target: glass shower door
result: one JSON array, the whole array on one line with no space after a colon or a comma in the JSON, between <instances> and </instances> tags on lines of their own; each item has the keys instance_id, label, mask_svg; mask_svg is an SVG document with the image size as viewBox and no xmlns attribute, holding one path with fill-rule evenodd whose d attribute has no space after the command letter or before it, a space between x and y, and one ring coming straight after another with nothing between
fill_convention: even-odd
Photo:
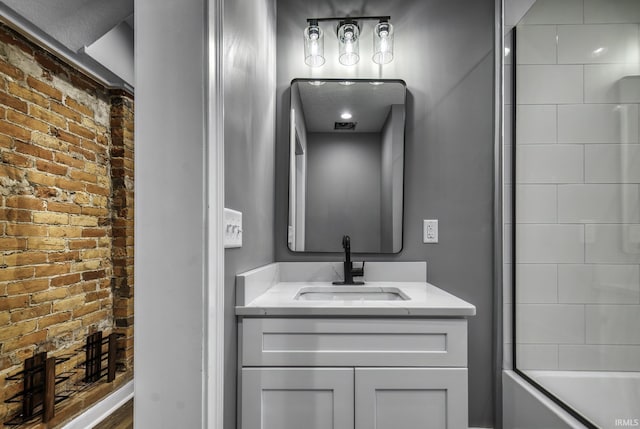
<instances>
[{"instance_id":1,"label":"glass shower door","mask_svg":"<svg viewBox=\"0 0 640 429\"><path fill-rule=\"evenodd\" d=\"M514 249L515 367L595 427L612 428L630 424L640 427L640 288L640 0L537 0L515 29L515 92L513 113L515 126L514 213L515 245Z\"/></svg>"}]
</instances>

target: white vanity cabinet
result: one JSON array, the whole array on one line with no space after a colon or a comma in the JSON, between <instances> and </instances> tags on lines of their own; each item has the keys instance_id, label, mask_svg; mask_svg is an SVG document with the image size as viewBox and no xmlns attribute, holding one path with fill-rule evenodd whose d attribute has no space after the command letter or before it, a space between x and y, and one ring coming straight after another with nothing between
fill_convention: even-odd
<instances>
[{"instance_id":1,"label":"white vanity cabinet","mask_svg":"<svg viewBox=\"0 0 640 429\"><path fill-rule=\"evenodd\" d=\"M354 416L354 399L353 368L242 368L242 403L241 428L308 429L342 429L353 428Z\"/></svg>"},{"instance_id":2,"label":"white vanity cabinet","mask_svg":"<svg viewBox=\"0 0 640 429\"><path fill-rule=\"evenodd\" d=\"M240 429L462 429L467 429L467 320L462 318L274 318L245 317L239 319L240 357L240 414L238 420Z\"/></svg>"}]
</instances>

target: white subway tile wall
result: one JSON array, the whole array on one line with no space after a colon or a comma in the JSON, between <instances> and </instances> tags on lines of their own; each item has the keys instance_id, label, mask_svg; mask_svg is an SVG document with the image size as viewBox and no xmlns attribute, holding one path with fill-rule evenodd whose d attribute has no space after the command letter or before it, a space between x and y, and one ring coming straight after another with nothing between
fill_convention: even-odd
<instances>
[{"instance_id":1,"label":"white subway tile wall","mask_svg":"<svg viewBox=\"0 0 640 429\"><path fill-rule=\"evenodd\" d=\"M576 184L574 185L558 185L558 197L557 218L559 223L640 223L640 217L639 186L634 184Z\"/></svg>"},{"instance_id":2,"label":"white subway tile wall","mask_svg":"<svg viewBox=\"0 0 640 429\"><path fill-rule=\"evenodd\" d=\"M535 26L523 26L518 33L519 41L517 55L519 64L557 64L557 45L556 41L557 33L555 25L537 25Z\"/></svg>"},{"instance_id":3,"label":"white subway tile wall","mask_svg":"<svg viewBox=\"0 0 640 429\"><path fill-rule=\"evenodd\" d=\"M640 303L640 265L625 265L619 264L615 265L595 264L564 264L557 267L557 282L558 298L559 303L586 304L619 304Z\"/></svg>"},{"instance_id":4,"label":"white subway tile wall","mask_svg":"<svg viewBox=\"0 0 640 429\"><path fill-rule=\"evenodd\" d=\"M640 305L587 305L585 308L586 332L586 344L601 344L606 340L606 344L629 345L640 345L640 329L636 329L640 324Z\"/></svg>"},{"instance_id":5,"label":"white subway tile wall","mask_svg":"<svg viewBox=\"0 0 640 429\"><path fill-rule=\"evenodd\" d=\"M516 200L516 211L519 223L557 223L557 207L557 185L548 185L517 185Z\"/></svg>"},{"instance_id":6,"label":"white subway tile wall","mask_svg":"<svg viewBox=\"0 0 640 429\"><path fill-rule=\"evenodd\" d=\"M584 179L584 166L583 155L584 149L583 145L564 145L554 144L552 145L518 145L516 153L516 183L523 184L546 183L550 184L565 183L583 183Z\"/></svg>"},{"instance_id":7,"label":"white subway tile wall","mask_svg":"<svg viewBox=\"0 0 640 429\"><path fill-rule=\"evenodd\" d=\"M640 87L639 83L634 81L640 73L640 65L637 63L624 63L620 64L601 64L585 65L584 72L584 99L585 103L640 103Z\"/></svg>"},{"instance_id":8,"label":"white subway tile wall","mask_svg":"<svg viewBox=\"0 0 640 429\"><path fill-rule=\"evenodd\" d=\"M525 25L540 24L579 24L583 23L583 18L584 14L583 7L583 0L539 0L535 2L521 21Z\"/></svg>"},{"instance_id":9,"label":"white subway tile wall","mask_svg":"<svg viewBox=\"0 0 640 429\"><path fill-rule=\"evenodd\" d=\"M586 236L585 251L585 262L596 264L640 264L640 244L634 235L633 229L640 229L640 224L587 224L585 232Z\"/></svg>"},{"instance_id":10,"label":"white subway tile wall","mask_svg":"<svg viewBox=\"0 0 640 429\"><path fill-rule=\"evenodd\" d=\"M558 55L558 64L638 63L638 24L596 24L594 25L561 25L557 27Z\"/></svg>"},{"instance_id":11,"label":"white subway tile wall","mask_svg":"<svg viewBox=\"0 0 640 429\"><path fill-rule=\"evenodd\" d=\"M586 331L585 316L585 306L581 305L555 304L516 304L516 311L518 315L516 322L518 344L585 344Z\"/></svg>"},{"instance_id":12,"label":"white subway tile wall","mask_svg":"<svg viewBox=\"0 0 640 429\"><path fill-rule=\"evenodd\" d=\"M557 105L518 105L516 114L518 122L516 130L516 138L519 144L551 144L557 142Z\"/></svg>"},{"instance_id":13,"label":"white subway tile wall","mask_svg":"<svg viewBox=\"0 0 640 429\"><path fill-rule=\"evenodd\" d=\"M525 104L571 104L583 102L583 65L523 65L517 64L516 69L517 76L516 83L516 90L518 105ZM518 41L518 46L523 42Z\"/></svg>"},{"instance_id":14,"label":"white subway tile wall","mask_svg":"<svg viewBox=\"0 0 640 429\"><path fill-rule=\"evenodd\" d=\"M537 0L517 27L515 121L510 116L507 126L515 122L516 144L515 174L516 296L505 293L505 303L516 302L516 349L519 368L537 370L579 370L640 371L640 0ZM512 350L508 343L504 355ZM504 281L505 289L512 283Z\"/></svg>"},{"instance_id":15,"label":"white subway tile wall","mask_svg":"<svg viewBox=\"0 0 640 429\"><path fill-rule=\"evenodd\" d=\"M559 369L564 370L585 370L590 371L594 370L609 371L640 371L640 346L598 345L559 345ZM545 362L536 362L537 366Z\"/></svg>"},{"instance_id":16,"label":"white subway tile wall","mask_svg":"<svg viewBox=\"0 0 640 429\"><path fill-rule=\"evenodd\" d=\"M518 268L516 281L519 287L517 297L517 303L558 303L558 265L554 264L520 264Z\"/></svg>"},{"instance_id":17,"label":"white subway tile wall","mask_svg":"<svg viewBox=\"0 0 640 429\"><path fill-rule=\"evenodd\" d=\"M640 145L636 144L630 145L625 144L621 145L612 144L610 145L585 145L585 183L612 183L627 184L640 183Z\"/></svg>"},{"instance_id":18,"label":"white subway tile wall","mask_svg":"<svg viewBox=\"0 0 640 429\"><path fill-rule=\"evenodd\" d=\"M584 22L588 24L591 23L636 23L640 22L640 8L637 0L584 0Z\"/></svg>"},{"instance_id":19,"label":"white subway tile wall","mask_svg":"<svg viewBox=\"0 0 640 429\"><path fill-rule=\"evenodd\" d=\"M555 344L519 344L517 347L517 354L523 358L519 359L518 365L519 369L528 370L526 369L543 370L541 369L549 370L558 369L559 365L559 346Z\"/></svg>"},{"instance_id":20,"label":"white subway tile wall","mask_svg":"<svg viewBox=\"0 0 640 429\"><path fill-rule=\"evenodd\" d=\"M638 105L634 104L573 104L558 106L558 143L583 143L587 144L608 143L638 143Z\"/></svg>"},{"instance_id":21,"label":"white subway tile wall","mask_svg":"<svg viewBox=\"0 0 640 429\"><path fill-rule=\"evenodd\" d=\"M555 263L580 263L585 261L585 244L584 240L585 230L585 225L556 224L518 224L516 230L516 263L540 263L544 264Z\"/></svg>"}]
</instances>

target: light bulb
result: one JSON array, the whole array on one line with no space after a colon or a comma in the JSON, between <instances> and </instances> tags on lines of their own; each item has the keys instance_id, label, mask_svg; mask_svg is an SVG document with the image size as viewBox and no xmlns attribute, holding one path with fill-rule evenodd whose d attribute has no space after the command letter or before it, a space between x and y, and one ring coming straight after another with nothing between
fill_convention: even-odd
<instances>
[{"instance_id":1,"label":"light bulb","mask_svg":"<svg viewBox=\"0 0 640 429\"><path fill-rule=\"evenodd\" d=\"M373 44L374 44L373 51L374 53L372 59L376 64L387 64L393 60L393 45L394 41L393 26L388 22L383 21L378 23L374 29Z\"/></svg>"},{"instance_id":2,"label":"light bulb","mask_svg":"<svg viewBox=\"0 0 640 429\"><path fill-rule=\"evenodd\" d=\"M359 59L359 28L356 23L352 22L342 23L338 29L339 51L339 62L344 65L354 65L358 63Z\"/></svg>"},{"instance_id":3,"label":"light bulb","mask_svg":"<svg viewBox=\"0 0 640 429\"><path fill-rule=\"evenodd\" d=\"M323 65L325 61L324 54L324 35L322 29L317 24L317 22L312 22L304 29L304 49L305 63L311 67L318 67Z\"/></svg>"}]
</instances>

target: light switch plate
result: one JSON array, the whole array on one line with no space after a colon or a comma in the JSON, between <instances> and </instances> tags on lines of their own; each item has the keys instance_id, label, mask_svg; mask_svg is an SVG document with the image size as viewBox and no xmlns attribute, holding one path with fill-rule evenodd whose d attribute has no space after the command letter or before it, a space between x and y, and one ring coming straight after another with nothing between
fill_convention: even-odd
<instances>
[{"instance_id":1,"label":"light switch plate","mask_svg":"<svg viewBox=\"0 0 640 429\"><path fill-rule=\"evenodd\" d=\"M242 212L237 211L226 208L224 208L224 248L237 248L242 247L242 236L243 232L242 227Z\"/></svg>"},{"instance_id":2,"label":"light switch plate","mask_svg":"<svg viewBox=\"0 0 640 429\"><path fill-rule=\"evenodd\" d=\"M438 243L438 220L423 220L423 243Z\"/></svg>"}]
</instances>

